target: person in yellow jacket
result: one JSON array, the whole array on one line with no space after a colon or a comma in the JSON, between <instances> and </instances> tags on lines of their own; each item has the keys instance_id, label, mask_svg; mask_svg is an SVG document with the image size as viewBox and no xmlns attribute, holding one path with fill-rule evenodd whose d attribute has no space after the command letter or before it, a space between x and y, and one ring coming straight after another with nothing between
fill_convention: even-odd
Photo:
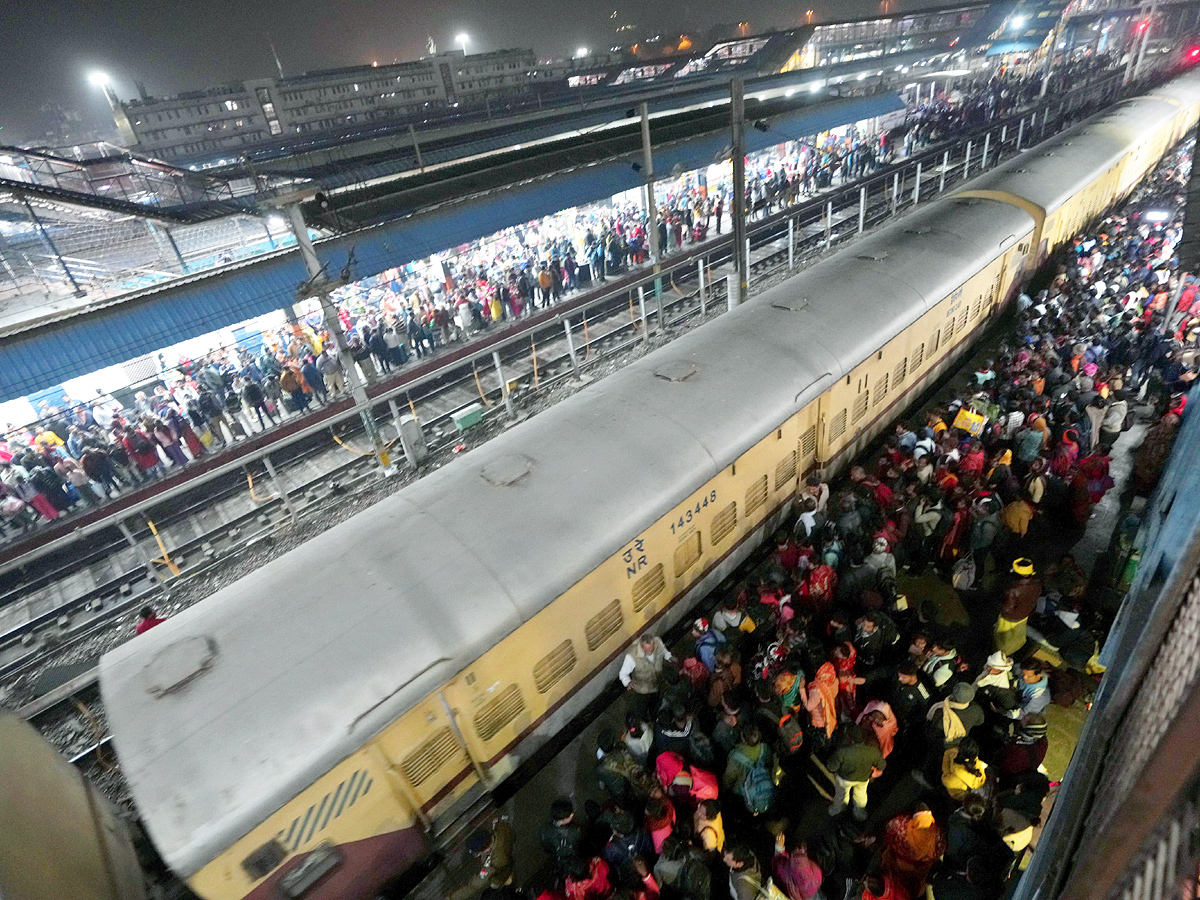
<instances>
[{"instance_id":1,"label":"person in yellow jacket","mask_svg":"<svg viewBox=\"0 0 1200 900\"><path fill-rule=\"evenodd\" d=\"M720 806L716 800L702 800L698 805L694 815L693 824L693 830L696 840L705 851L719 854L724 850L725 842L725 834Z\"/></svg>"},{"instance_id":2,"label":"person in yellow jacket","mask_svg":"<svg viewBox=\"0 0 1200 900\"><path fill-rule=\"evenodd\" d=\"M980 792L987 783L987 764L978 758L979 749L977 744L972 738L966 738L955 747L948 748L943 755L942 766L942 783L951 798L961 802L970 793Z\"/></svg>"}]
</instances>

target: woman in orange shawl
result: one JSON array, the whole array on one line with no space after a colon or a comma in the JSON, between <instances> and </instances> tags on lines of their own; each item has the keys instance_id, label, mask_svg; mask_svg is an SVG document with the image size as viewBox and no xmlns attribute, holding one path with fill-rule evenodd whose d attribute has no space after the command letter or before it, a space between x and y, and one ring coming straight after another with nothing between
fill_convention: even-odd
<instances>
[{"instance_id":1,"label":"woman in orange shawl","mask_svg":"<svg viewBox=\"0 0 1200 900\"><path fill-rule=\"evenodd\" d=\"M827 737L831 738L838 725L836 704L839 686L837 674L832 663L826 662L818 670L815 677L809 686L805 703L813 728L824 730Z\"/></svg>"},{"instance_id":2,"label":"woman in orange shawl","mask_svg":"<svg viewBox=\"0 0 1200 900\"><path fill-rule=\"evenodd\" d=\"M856 723L870 728L876 736L882 755L886 759L894 748L894 742L899 730L898 720L888 702L877 700L871 700L865 707L863 711L858 717Z\"/></svg>"}]
</instances>

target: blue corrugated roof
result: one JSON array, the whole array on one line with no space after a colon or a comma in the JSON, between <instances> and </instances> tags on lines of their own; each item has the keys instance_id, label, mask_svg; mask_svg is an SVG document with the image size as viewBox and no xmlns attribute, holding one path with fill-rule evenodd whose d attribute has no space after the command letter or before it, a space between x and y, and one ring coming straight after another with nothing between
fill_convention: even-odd
<instances>
[{"instance_id":1,"label":"blue corrugated roof","mask_svg":"<svg viewBox=\"0 0 1200 900\"><path fill-rule=\"evenodd\" d=\"M94 312L7 339L0 346L0 400L14 398L272 311L294 300L297 286L306 279L304 265L294 249L214 273L181 280ZM570 206L592 202L641 185L641 177L626 157L547 177L319 242L318 253L336 272L353 246L356 258L355 277L363 278L469 241L502 228L521 224ZM746 140L749 152L901 109L905 104L892 93L872 97L829 102L771 118L768 133L748 128ZM723 131L655 148L656 171L692 170L716 161L729 142Z\"/></svg>"}]
</instances>

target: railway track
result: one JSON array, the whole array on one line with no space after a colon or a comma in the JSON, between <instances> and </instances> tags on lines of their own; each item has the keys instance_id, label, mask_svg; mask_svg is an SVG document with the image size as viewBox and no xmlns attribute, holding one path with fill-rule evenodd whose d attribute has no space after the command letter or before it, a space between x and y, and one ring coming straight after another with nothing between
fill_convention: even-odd
<instances>
[{"instance_id":1,"label":"railway track","mask_svg":"<svg viewBox=\"0 0 1200 900\"><path fill-rule=\"evenodd\" d=\"M0 700L19 707L74 762L86 768L103 767L108 735L91 733L90 715L103 722L93 662L109 646L128 636L131 613L151 601L174 613L207 595L204 585L246 555L269 557L288 527L312 521L338 504L353 504L379 492L382 482L371 458L346 455L314 474L301 474L314 460L331 456L328 445L302 446L279 468L288 494L256 499L251 485L252 506L243 513L183 539L169 541L171 555L185 562L181 576L166 583L151 575L148 563L122 572L20 626L0 634ZM612 371L650 345L658 345L703 318L719 315L726 305L723 275L729 266L731 250L708 252L705 299L699 297L696 268L672 268L664 275L669 294L664 301L668 333L660 336L652 302L643 311L631 289L626 298L610 297L585 310L580 322L563 333L557 324L529 333L529 349L511 344L499 353L507 382L524 415L553 400L561 385ZM806 217L786 211L750 224L752 287L759 288L822 255L861 231L913 208L885 185L854 215L822 196L822 208ZM505 428L504 386L496 372L473 369L438 380L410 399L429 438L434 467L452 459L460 443L471 445ZM186 503L160 522L166 532L222 500L245 492L234 482ZM454 431L450 417L474 403L483 403L484 427L464 437ZM958 163L921 172L922 184L935 179L946 188L966 180L967 168ZM35 684L46 671L71 665L82 669L36 698ZM86 561L102 560L124 544L113 542L87 550ZM66 565L37 574L34 584L50 584ZM0 595L0 606L9 597L30 590L29 583ZM389 492L419 476L411 472L384 491ZM360 436L356 429L346 429L338 436L351 442ZM1001 141L994 162L1006 150ZM29 652L12 652L17 644Z\"/></svg>"}]
</instances>

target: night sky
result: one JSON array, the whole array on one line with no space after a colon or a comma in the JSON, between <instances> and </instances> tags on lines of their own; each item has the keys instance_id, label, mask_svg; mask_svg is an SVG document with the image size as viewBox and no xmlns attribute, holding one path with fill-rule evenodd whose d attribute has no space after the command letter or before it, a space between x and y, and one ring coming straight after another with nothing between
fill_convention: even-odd
<instances>
[{"instance_id":1,"label":"night sky","mask_svg":"<svg viewBox=\"0 0 1200 900\"><path fill-rule=\"evenodd\" d=\"M717 0L616 0L410 0L124 0L0 0L0 126L0 143L14 142L38 134L46 118L38 109L51 102L82 113L85 124L111 128L111 117L99 91L88 84L86 75L95 69L109 73L121 98L136 96L135 79L143 81L151 94L166 95L226 81L271 75L275 69L267 42L274 40L286 72L414 58L425 52L426 34L432 34L440 50L449 48L458 31L471 35L470 52L529 46L542 57L570 55L580 45L595 48L618 44L614 31L617 21L636 24L635 36L650 36L658 30L670 33L748 18L754 31L799 24L806 8L813 8L819 18L848 18L877 11L878 0L814 0L797 3L744 0L739 5Z\"/></svg>"}]
</instances>

